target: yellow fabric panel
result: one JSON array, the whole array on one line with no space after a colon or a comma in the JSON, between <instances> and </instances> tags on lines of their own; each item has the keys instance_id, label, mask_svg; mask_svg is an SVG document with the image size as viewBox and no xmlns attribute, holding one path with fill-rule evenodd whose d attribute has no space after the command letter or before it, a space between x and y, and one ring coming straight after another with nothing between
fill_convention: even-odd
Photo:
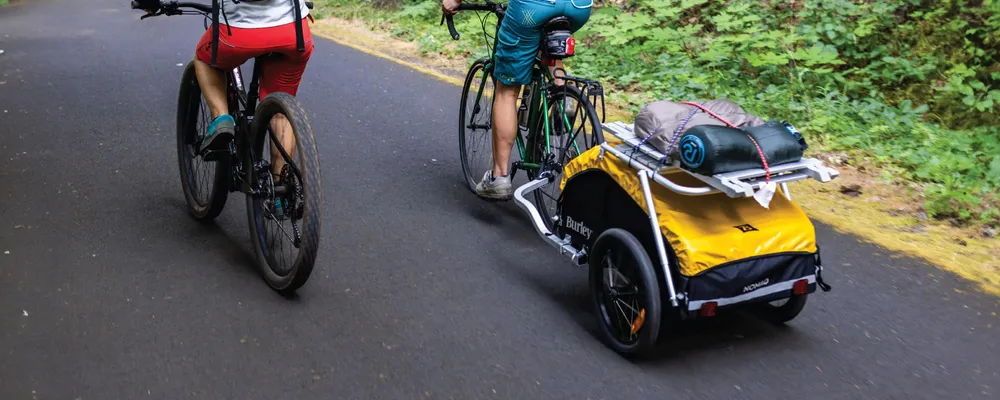
<instances>
[{"instance_id":1,"label":"yellow fabric panel","mask_svg":"<svg viewBox=\"0 0 1000 400\"><path fill-rule=\"evenodd\" d=\"M788 252L816 252L815 231L811 221L797 205L787 199L779 188L766 210L752 198L731 198L722 193L700 196L689 196L676 193L650 180L650 185L661 230L678 257L679 271L686 276L693 276L718 265L751 257ZM599 159L600 149L599 145L585 152L567 164L560 185L562 189L570 177L589 169L599 169L607 173L648 213L638 172L609 153ZM706 184L682 171L665 176L678 184L698 187ZM755 229L745 232L737 227L748 225Z\"/></svg>"}]
</instances>

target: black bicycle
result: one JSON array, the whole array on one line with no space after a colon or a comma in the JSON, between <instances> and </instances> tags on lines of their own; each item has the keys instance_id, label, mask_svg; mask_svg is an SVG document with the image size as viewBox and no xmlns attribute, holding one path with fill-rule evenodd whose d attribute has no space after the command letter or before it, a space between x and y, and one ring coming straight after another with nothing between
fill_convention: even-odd
<instances>
[{"instance_id":1,"label":"black bicycle","mask_svg":"<svg viewBox=\"0 0 1000 400\"><path fill-rule=\"evenodd\" d=\"M236 122L236 135L225 154L212 154L212 161L207 161L199 146L207 131L211 116L201 92L192 62L184 69L179 90L177 114L177 145L181 182L190 214L197 220L208 221L218 216L225 206L229 193L238 191L245 194L249 226L257 261L265 281L276 291L287 294L301 287L308 279L313 269L318 247L322 198L319 158L313 133L305 111L295 97L283 92L272 93L258 103L260 66L277 53L256 57L249 91L244 90L242 68L237 67L227 73L227 95L230 113ZM160 9L144 14L141 19L161 15L201 15L206 18L205 29L209 29L209 19L218 20L217 8L207 4L170 1L160 3ZM290 122L295 144L290 155L270 126L271 120L279 114ZM276 174L272 169L272 158L280 155L284 165ZM139 9L137 2L132 1L132 9ZM264 151L267 143L271 143L271 151Z\"/></svg>"}]
</instances>

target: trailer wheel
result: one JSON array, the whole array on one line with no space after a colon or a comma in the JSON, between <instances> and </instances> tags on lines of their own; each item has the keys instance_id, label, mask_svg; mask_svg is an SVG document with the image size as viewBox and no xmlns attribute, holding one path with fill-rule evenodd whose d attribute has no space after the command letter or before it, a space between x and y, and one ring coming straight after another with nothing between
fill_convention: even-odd
<instances>
[{"instance_id":1,"label":"trailer wheel","mask_svg":"<svg viewBox=\"0 0 1000 400\"><path fill-rule=\"evenodd\" d=\"M808 297L807 293L802 295L794 295L789 298L771 302L767 302L759 304L754 307L755 314L760 318L776 325L780 325L792 320L800 314L806 303Z\"/></svg>"},{"instance_id":2,"label":"trailer wheel","mask_svg":"<svg viewBox=\"0 0 1000 400\"><path fill-rule=\"evenodd\" d=\"M656 343L661 325L661 301L659 284L652 262L639 241L630 232L617 228L612 228L602 233L596 240L589 258L589 283L594 310L598 320L600 340L623 356L632 356L644 351Z\"/></svg>"}]
</instances>

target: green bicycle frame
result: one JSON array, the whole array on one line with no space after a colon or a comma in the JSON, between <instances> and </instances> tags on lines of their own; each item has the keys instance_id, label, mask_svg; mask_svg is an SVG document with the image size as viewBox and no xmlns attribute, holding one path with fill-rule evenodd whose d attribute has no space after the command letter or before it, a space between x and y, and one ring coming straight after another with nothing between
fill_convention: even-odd
<instances>
[{"instance_id":1,"label":"green bicycle frame","mask_svg":"<svg viewBox=\"0 0 1000 400\"><path fill-rule=\"evenodd\" d=\"M528 153L527 148L535 146L535 140L542 140L539 136L544 134L545 146L545 153L551 153L551 121L548 113L543 111L549 109L548 98L544 94L542 87L547 87L554 84L554 78L548 69L543 66L540 58L536 58L532 71L532 82L528 85L531 94L527 108L528 116L527 144L520 133L516 135L515 141L520 159L525 160L514 167L526 170L538 170L542 168L544 160L533 160L533 153ZM477 91L474 113L481 111L480 102L483 96L487 80L492 79L492 74L495 58L487 62L483 69L483 75L480 86ZM559 114L567 127L571 126L564 107L559 107ZM578 152L575 134L569 139ZM544 124L540 130L538 123L540 118L544 119ZM495 53L490 56L495 57Z\"/></svg>"}]
</instances>

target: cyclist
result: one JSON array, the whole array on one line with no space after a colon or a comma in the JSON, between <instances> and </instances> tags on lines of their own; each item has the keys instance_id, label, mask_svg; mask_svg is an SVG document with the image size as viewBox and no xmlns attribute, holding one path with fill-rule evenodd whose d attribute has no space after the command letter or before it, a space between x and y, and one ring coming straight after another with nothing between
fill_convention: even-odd
<instances>
[{"instance_id":1,"label":"cyclist","mask_svg":"<svg viewBox=\"0 0 1000 400\"><path fill-rule=\"evenodd\" d=\"M200 150L226 150L235 133L235 121L229 113L226 92L227 85L225 72L233 69L250 59L269 53L278 53L282 57L269 59L261 66L259 95L262 100L270 93L280 91L295 96L314 46L306 19L309 12L304 0L222 0L220 10L220 25L216 69L211 66L212 29L206 30L196 47L194 63L197 80L212 116L206 135L201 144ZM296 144L289 121L279 113L271 119L270 127L288 153ZM305 51L299 53L296 42L295 1L299 2ZM271 146L273 173L278 176L285 162L275 148ZM145 11L157 11L160 7L160 0L138 0ZM208 152L204 159L211 161L213 152Z\"/></svg>"},{"instance_id":2,"label":"cyclist","mask_svg":"<svg viewBox=\"0 0 1000 400\"><path fill-rule=\"evenodd\" d=\"M481 197L506 201L512 197L513 189L509 175L510 156L517 132L516 103L522 86L531 83L531 69L541 41L542 25L553 17L566 16L571 22L571 32L576 32L589 20L592 0L511 0L499 29L495 65L493 74L496 79L496 87L493 109L493 132L492 136L494 165L476 186L476 192ZM442 0L443 12L447 15L454 15L462 0ZM556 60L555 66L549 66L550 72L563 67L562 60ZM563 84L562 80L556 79L556 84Z\"/></svg>"}]
</instances>

